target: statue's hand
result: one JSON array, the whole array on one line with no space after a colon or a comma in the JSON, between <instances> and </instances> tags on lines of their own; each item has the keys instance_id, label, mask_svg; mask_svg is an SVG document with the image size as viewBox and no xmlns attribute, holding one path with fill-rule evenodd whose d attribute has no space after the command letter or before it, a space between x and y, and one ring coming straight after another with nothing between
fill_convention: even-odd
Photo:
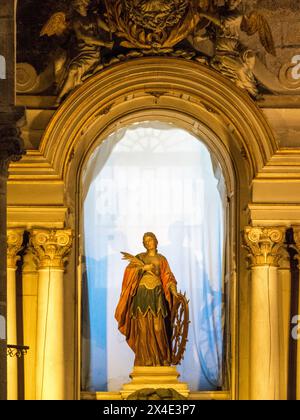
<instances>
[{"instance_id":1,"label":"statue's hand","mask_svg":"<svg viewBox=\"0 0 300 420\"><path fill-rule=\"evenodd\" d=\"M146 264L143 266L143 270L146 271L152 271L154 268L154 264L150 263L152 264Z\"/></svg>"}]
</instances>

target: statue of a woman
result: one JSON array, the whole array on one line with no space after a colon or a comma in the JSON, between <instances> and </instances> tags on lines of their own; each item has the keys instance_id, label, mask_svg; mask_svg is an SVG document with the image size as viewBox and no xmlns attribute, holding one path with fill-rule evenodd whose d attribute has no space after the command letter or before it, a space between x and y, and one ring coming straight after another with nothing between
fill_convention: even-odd
<instances>
[{"instance_id":1,"label":"statue of a woman","mask_svg":"<svg viewBox=\"0 0 300 420\"><path fill-rule=\"evenodd\" d=\"M176 280L170 269L167 259L157 252L158 241L153 233L149 232L144 234L143 243L147 251L134 257L123 252L125 258L131 261L125 270L120 299L115 314L120 332L124 334L129 345L135 354L135 366L171 366L171 349L170 312L172 308L173 301L177 296Z\"/></svg>"}]
</instances>

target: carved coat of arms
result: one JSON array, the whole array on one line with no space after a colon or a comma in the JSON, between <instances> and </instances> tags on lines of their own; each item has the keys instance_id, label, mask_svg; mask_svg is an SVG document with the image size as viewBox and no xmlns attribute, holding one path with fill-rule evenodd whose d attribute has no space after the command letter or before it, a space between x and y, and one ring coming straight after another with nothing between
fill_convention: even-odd
<instances>
[{"instance_id":1,"label":"carved coat of arms","mask_svg":"<svg viewBox=\"0 0 300 420\"><path fill-rule=\"evenodd\" d=\"M196 25L199 20L190 6L191 2L188 0L116 0L109 3L110 19L116 27L116 35L123 39L120 45L129 48L141 49L147 52L159 51L163 53L170 51L174 46L187 37L187 36Z\"/></svg>"}]
</instances>

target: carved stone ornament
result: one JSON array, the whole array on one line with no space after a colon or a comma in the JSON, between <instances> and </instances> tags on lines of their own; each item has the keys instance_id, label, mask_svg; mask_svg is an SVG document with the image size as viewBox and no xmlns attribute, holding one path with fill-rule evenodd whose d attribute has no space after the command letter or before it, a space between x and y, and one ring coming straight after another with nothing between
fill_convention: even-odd
<instances>
[{"instance_id":1,"label":"carved stone ornament","mask_svg":"<svg viewBox=\"0 0 300 420\"><path fill-rule=\"evenodd\" d=\"M57 42L57 49L52 53L54 80L57 90L57 105L74 89L93 74L114 63L134 58L152 55L166 55L195 60L210 66L230 79L239 87L247 90L253 97L258 94L254 71L256 56L254 52L241 42L240 36L242 31L250 36L258 33L261 42L267 53L276 55L271 30L265 18L254 11L246 15L238 9L242 0L225 0L225 6L219 7L217 0L101 0L96 8L90 0L72 0L67 9L58 3L58 10L51 15L42 28L40 35L51 37L55 35L57 40L68 35L69 44ZM39 83L43 86L43 75L39 74ZM45 73L49 74L48 68Z\"/></svg>"},{"instance_id":2,"label":"carved stone ornament","mask_svg":"<svg viewBox=\"0 0 300 420\"><path fill-rule=\"evenodd\" d=\"M19 128L12 124L6 125L0 125L0 168L1 172L6 172L8 168L9 162L14 162L20 160L23 154L25 154L24 145L23 141L21 137Z\"/></svg>"},{"instance_id":3,"label":"carved stone ornament","mask_svg":"<svg viewBox=\"0 0 300 420\"><path fill-rule=\"evenodd\" d=\"M51 268L64 269L64 265L67 259L67 256L70 251L72 243L72 230L46 230L32 230L30 237L30 244L35 255L38 260L40 269L45 268Z\"/></svg>"},{"instance_id":4,"label":"carved stone ornament","mask_svg":"<svg viewBox=\"0 0 300 420\"><path fill-rule=\"evenodd\" d=\"M298 266L300 269L300 226L296 226L294 227L293 228L293 235L295 243L296 244L292 246L297 252L297 253L294 257L298 262Z\"/></svg>"},{"instance_id":5,"label":"carved stone ornament","mask_svg":"<svg viewBox=\"0 0 300 420\"><path fill-rule=\"evenodd\" d=\"M244 247L249 251L248 256L250 263L250 267L257 266L266 265L277 266L279 265L279 261L282 257L281 250L284 244L285 236L285 228L283 227L266 228L254 227L247 227L244 231Z\"/></svg>"},{"instance_id":6,"label":"carved stone ornament","mask_svg":"<svg viewBox=\"0 0 300 420\"><path fill-rule=\"evenodd\" d=\"M19 253L22 248L24 229L8 229L7 234L7 267L10 268L16 268L17 261L21 258L17 255Z\"/></svg>"}]
</instances>

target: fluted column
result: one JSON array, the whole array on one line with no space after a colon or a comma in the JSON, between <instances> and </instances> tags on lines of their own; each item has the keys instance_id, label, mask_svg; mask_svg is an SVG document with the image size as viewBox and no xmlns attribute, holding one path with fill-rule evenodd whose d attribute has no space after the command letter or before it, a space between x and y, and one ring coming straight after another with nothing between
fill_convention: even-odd
<instances>
[{"instance_id":1,"label":"fluted column","mask_svg":"<svg viewBox=\"0 0 300 420\"><path fill-rule=\"evenodd\" d=\"M249 252L248 257L250 262L251 272L251 281L250 338L250 400L275 400L280 398L279 385L280 378L279 371L280 367L279 358L279 332L278 295L278 263L281 256L280 252L282 248L285 236L285 228L277 227L273 228L247 227L244 233L245 245Z\"/></svg>"},{"instance_id":2,"label":"fluted column","mask_svg":"<svg viewBox=\"0 0 300 420\"><path fill-rule=\"evenodd\" d=\"M296 399L300 401L300 337L299 335L300 329L298 326L297 343L297 364L296 385ZM300 263L300 227L295 227L294 230L294 238L296 245L296 246L298 253L298 267ZM298 310L297 314L294 314L295 317L298 316L298 323L299 321L300 323L300 287L298 287ZM294 328L296 326L295 324L290 327Z\"/></svg>"},{"instance_id":3,"label":"fluted column","mask_svg":"<svg viewBox=\"0 0 300 420\"><path fill-rule=\"evenodd\" d=\"M38 270L39 274L38 283L38 299L37 342L36 386L36 399L41 400L59 400L64 399L65 393L65 373L64 332L64 284L63 280L64 268L65 263L72 244L72 234L71 230L33 230L31 233L31 245L38 260Z\"/></svg>"},{"instance_id":4,"label":"fluted column","mask_svg":"<svg viewBox=\"0 0 300 420\"><path fill-rule=\"evenodd\" d=\"M22 248L24 229L8 229L7 234L7 343L11 345L17 345L17 317L16 294L16 275L17 261L21 258L17 255ZM7 400L18 400L18 362L16 357L8 357L7 362Z\"/></svg>"}]
</instances>

